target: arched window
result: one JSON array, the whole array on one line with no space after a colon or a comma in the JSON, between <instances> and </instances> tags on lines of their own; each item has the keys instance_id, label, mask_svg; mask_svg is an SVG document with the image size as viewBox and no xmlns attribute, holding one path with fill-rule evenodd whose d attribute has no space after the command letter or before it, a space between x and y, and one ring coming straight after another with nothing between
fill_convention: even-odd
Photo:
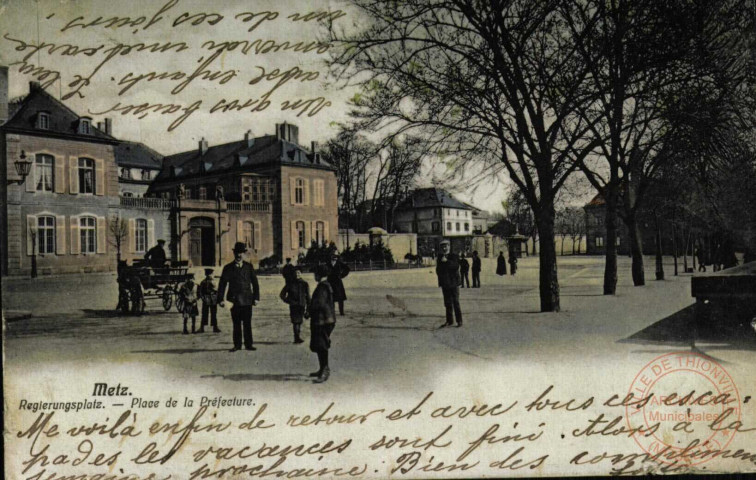
<instances>
[{"instance_id":1,"label":"arched window","mask_svg":"<svg viewBox=\"0 0 756 480\"><path fill-rule=\"evenodd\" d=\"M316 223L316 243L319 245L324 245L325 243L325 226L324 222L320 221L319 221L317 222Z\"/></svg>"},{"instance_id":2,"label":"arched window","mask_svg":"<svg viewBox=\"0 0 756 480\"><path fill-rule=\"evenodd\" d=\"M38 248L38 253L43 254L55 254L55 241L56 237L55 230L55 217L51 216L39 216L38 219L37 238Z\"/></svg>"},{"instance_id":3,"label":"arched window","mask_svg":"<svg viewBox=\"0 0 756 480\"><path fill-rule=\"evenodd\" d=\"M297 178L295 184L295 203L300 205L304 203L304 179L301 178Z\"/></svg>"},{"instance_id":4,"label":"arched window","mask_svg":"<svg viewBox=\"0 0 756 480\"><path fill-rule=\"evenodd\" d=\"M137 219L135 222L135 251L138 253L142 253L147 251L148 227L148 223L146 219Z\"/></svg>"},{"instance_id":5,"label":"arched window","mask_svg":"<svg viewBox=\"0 0 756 480\"><path fill-rule=\"evenodd\" d=\"M298 243L299 248L306 248L305 239L305 223L302 221L297 221L296 224Z\"/></svg>"},{"instance_id":6,"label":"arched window","mask_svg":"<svg viewBox=\"0 0 756 480\"><path fill-rule=\"evenodd\" d=\"M95 164L94 160L86 158L80 158L78 162L79 172L79 193L84 194L94 194L95 190Z\"/></svg>"},{"instance_id":7,"label":"arched window","mask_svg":"<svg viewBox=\"0 0 756 480\"><path fill-rule=\"evenodd\" d=\"M95 217L89 217L85 216L80 218L80 246L82 254L93 254L97 252L96 239L97 238L96 231L96 221Z\"/></svg>"},{"instance_id":8,"label":"arched window","mask_svg":"<svg viewBox=\"0 0 756 480\"><path fill-rule=\"evenodd\" d=\"M35 158L36 180L36 191L47 192L53 192L54 186L54 159L51 155L39 154Z\"/></svg>"}]
</instances>

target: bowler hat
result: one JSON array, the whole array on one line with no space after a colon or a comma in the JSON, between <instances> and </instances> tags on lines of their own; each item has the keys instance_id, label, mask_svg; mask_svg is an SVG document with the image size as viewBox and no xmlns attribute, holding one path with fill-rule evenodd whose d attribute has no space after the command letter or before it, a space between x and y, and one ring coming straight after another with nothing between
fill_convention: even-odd
<instances>
[{"instance_id":1,"label":"bowler hat","mask_svg":"<svg viewBox=\"0 0 756 480\"><path fill-rule=\"evenodd\" d=\"M247 248L245 243L241 242L236 242L234 246L233 251L235 253L243 253L247 252Z\"/></svg>"},{"instance_id":2,"label":"bowler hat","mask_svg":"<svg viewBox=\"0 0 756 480\"><path fill-rule=\"evenodd\" d=\"M209 268L205 269L204 268L205 275L208 276L213 274L214 270Z\"/></svg>"},{"instance_id":3,"label":"bowler hat","mask_svg":"<svg viewBox=\"0 0 756 480\"><path fill-rule=\"evenodd\" d=\"M159 244L163 244L167 242L163 239L158 239L157 242Z\"/></svg>"}]
</instances>

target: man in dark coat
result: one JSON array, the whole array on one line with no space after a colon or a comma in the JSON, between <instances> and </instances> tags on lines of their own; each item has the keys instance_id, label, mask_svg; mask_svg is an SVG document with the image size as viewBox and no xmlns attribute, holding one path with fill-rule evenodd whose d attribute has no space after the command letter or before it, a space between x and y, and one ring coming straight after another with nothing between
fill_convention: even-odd
<instances>
[{"instance_id":1,"label":"man in dark coat","mask_svg":"<svg viewBox=\"0 0 756 480\"><path fill-rule=\"evenodd\" d=\"M204 333L204 328L208 323L208 317L210 317L210 323L214 333L221 333L217 325L217 293L213 279L213 269L205 269L205 274L206 278L199 284L197 293L202 302L202 320L199 333Z\"/></svg>"},{"instance_id":2,"label":"man in dark coat","mask_svg":"<svg viewBox=\"0 0 756 480\"><path fill-rule=\"evenodd\" d=\"M243 254L248 250L243 242L237 242L233 249L234 261L224 266L218 290L218 304L224 308L223 297L228 286L227 300L233 303L231 310L233 325L233 341L234 347L229 351L234 352L241 349L242 337L243 337L245 349L250 350L257 350L253 345L253 337L251 327L252 308L260 299L258 282L252 264L243 260Z\"/></svg>"},{"instance_id":3,"label":"man in dark coat","mask_svg":"<svg viewBox=\"0 0 756 480\"><path fill-rule=\"evenodd\" d=\"M152 247L145 255L145 259L153 270L164 269L167 258L164 248L165 240L159 239L156 246Z\"/></svg>"},{"instance_id":4,"label":"man in dark coat","mask_svg":"<svg viewBox=\"0 0 756 480\"><path fill-rule=\"evenodd\" d=\"M300 332L304 317L306 316L310 301L309 284L302 278L300 270L294 269L294 279L286 284L280 292L280 297L285 303L289 305L290 313L290 319L293 325L294 343L299 344L305 342L301 339Z\"/></svg>"},{"instance_id":5,"label":"man in dark coat","mask_svg":"<svg viewBox=\"0 0 756 480\"><path fill-rule=\"evenodd\" d=\"M333 290L333 298L336 303L338 303L340 315L344 316L344 302L347 298L342 280L349 274L350 269L336 254L331 257L327 279Z\"/></svg>"},{"instance_id":6,"label":"man in dark coat","mask_svg":"<svg viewBox=\"0 0 756 480\"><path fill-rule=\"evenodd\" d=\"M473 251L472 258L472 270L473 284L473 288L480 288L481 284L480 282L481 262L477 251Z\"/></svg>"},{"instance_id":7,"label":"man in dark coat","mask_svg":"<svg viewBox=\"0 0 756 480\"><path fill-rule=\"evenodd\" d=\"M500 251L500 253L497 259L497 265L496 274L500 276L503 276L507 274L506 259L503 253L503 251Z\"/></svg>"},{"instance_id":8,"label":"man in dark coat","mask_svg":"<svg viewBox=\"0 0 756 480\"><path fill-rule=\"evenodd\" d=\"M513 277L516 273L518 260L517 259L517 255L510 251L509 259L510 269L511 274Z\"/></svg>"},{"instance_id":9,"label":"man in dark coat","mask_svg":"<svg viewBox=\"0 0 756 480\"><path fill-rule=\"evenodd\" d=\"M450 251L450 244L448 240L441 241L441 252L437 259L436 273L438 278L438 285L441 287L446 311L446 323L440 326L442 328L453 325L453 316L456 317L457 327L461 327L463 323L461 310L459 302L459 261L457 256Z\"/></svg>"},{"instance_id":10,"label":"man in dark coat","mask_svg":"<svg viewBox=\"0 0 756 480\"><path fill-rule=\"evenodd\" d=\"M468 288L470 288L469 275L469 270L470 266L468 260L465 258L464 253L460 253L459 266L460 264L460 275L461 277L460 286L465 289L465 282Z\"/></svg>"},{"instance_id":11,"label":"man in dark coat","mask_svg":"<svg viewBox=\"0 0 756 480\"><path fill-rule=\"evenodd\" d=\"M281 270L281 273L285 280L286 285L288 285L295 279L296 275L296 269L291 263L291 258L286 258L286 263Z\"/></svg>"},{"instance_id":12,"label":"man in dark coat","mask_svg":"<svg viewBox=\"0 0 756 480\"><path fill-rule=\"evenodd\" d=\"M331 346L331 335L335 327L336 321L333 288L327 279L328 267L323 265L318 265L315 270L315 277L318 283L311 300L308 310L310 317L311 334L310 349L317 354L319 363L319 370L310 374L311 377L317 377L314 383L323 383L330 377L330 371L328 354Z\"/></svg>"}]
</instances>

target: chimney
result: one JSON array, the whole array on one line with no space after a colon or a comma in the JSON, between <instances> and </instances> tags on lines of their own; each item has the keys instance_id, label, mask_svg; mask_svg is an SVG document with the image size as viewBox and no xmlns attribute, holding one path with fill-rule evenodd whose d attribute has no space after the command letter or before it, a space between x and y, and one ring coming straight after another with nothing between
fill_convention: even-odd
<instances>
[{"instance_id":1,"label":"chimney","mask_svg":"<svg viewBox=\"0 0 756 480\"><path fill-rule=\"evenodd\" d=\"M285 122L282 124L276 124L275 127L276 138L279 140L283 138L283 134L285 127Z\"/></svg>"},{"instance_id":2,"label":"chimney","mask_svg":"<svg viewBox=\"0 0 756 480\"><path fill-rule=\"evenodd\" d=\"M285 140L291 143L298 144L298 126L284 122L281 124L276 124L276 133L277 139L281 140Z\"/></svg>"},{"instance_id":3,"label":"chimney","mask_svg":"<svg viewBox=\"0 0 756 480\"><path fill-rule=\"evenodd\" d=\"M319 146L317 141L312 141L311 144L311 150L313 154L315 154L319 153Z\"/></svg>"},{"instance_id":4,"label":"chimney","mask_svg":"<svg viewBox=\"0 0 756 480\"><path fill-rule=\"evenodd\" d=\"M202 138L199 142L199 150L201 155L203 155L207 152L208 148L208 144L204 137L202 137Z\"/></svg>"},{"instance_id":5,"label":"chimney","mask_svg":"<svg viewBox=\"0 0 756 480\"><path fill-rule=\"evenodd\" d=\"M107 135L112 136L113 132L112 131L112 119L110 118L105 118L104 121L105 130L104 131Z\"/></svg>"},{"instance_id":6,"label":"chimney","mask_svg":"<svg viewBox=\"0 0 756 480\"><path fill-rule=\"evenodd\" d=\"M97 129L103 132L104 132L104 126L103 122L98 122L97 125Z\"/></svg>"},{"instance_id":7,"label":"chimney","mask_svg":"<svg viewBox=\"0 0 756 480\"><path fill-rule=\"evenodd\" d=\"M30 92L33 91L37 90L41 90L41 86L39 82L36 82L33 81L29 82L29 88Z\"/></svg>"},{"instance_id":8,"label":"chimney","mask_svg":"<svg viewBox=\"0 0 756 480\"><path fill-rule=\"evenodd\" d=\"M0 66L0 124L3 124L8 118L9 113L8 94L9 87L8 68L7 66Z\"/></svg>"},{"instance_id":9,"label":"chimney","mask_svg":"<svg viewBox=\"0 0 756 480\"><path fill-rule=\"evenodd\" d=\"M247 148L251 148L254 144L254 139L253 135L252 130L248 130L245 134L244 138L246 142Z\"/></svg>"}]
</instances>

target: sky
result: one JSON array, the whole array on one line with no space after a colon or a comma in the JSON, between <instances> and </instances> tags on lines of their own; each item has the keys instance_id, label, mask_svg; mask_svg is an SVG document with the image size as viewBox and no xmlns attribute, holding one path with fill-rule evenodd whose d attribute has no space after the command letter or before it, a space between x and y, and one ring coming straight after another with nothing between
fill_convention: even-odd
<instances>
[{"instance_id":1,"label":"sky","mask_svg":"<svg viewBox=\"0 0 756 480\"><path fill-rule=\"evenodd\" d=\"M10 66L10 99L28 93L28 81L46 81L57 75L61 77L47 88L57 98L69 96L64 102L80 115L90 114L96 123L106 117L113 118L113 133L117 138L142 142L165 155L193 149L202 137L211 145L242 139L249 129L256 135L274 134L274 124L285 121L299 125L301 145L308 146L312 140L323 143L336 133L335 124L348 121L348 100L356 92L333 85L323 64L328 52L256 52L254 48L284 42L316 42L321 34L317 21L295 21L288 16L297 13L303 16L314 10L345 11L346 15L335 20L348 29L355 17L340 1L258 0L254 1L138 0L116 2L89 0L9 0L0 5L0 63ZM443 164L428 161L418 182L419 187L442 184L461 199L492 212L502 211L501 204L513 187L503 175L482 175L473 168L466 171L464 176L451 182ZM312 101L309 111L282 110L282 102ZM249 108L224 112L217 108L235 101ZM146 104L151 108L137 116L126 107ZM166 52L138 51L141 46L157 44ZM222 42L237 42L235 49L217 50ZM46 77L34 78L39 66L48 72ZM318 114L310 115L316 105L323 105ZM265 109L259 108L267 98L271 102ZM187 82L193 71L199 75ZM162 113L169 108L176 113Z\"/></svg>"}]
</instances>

